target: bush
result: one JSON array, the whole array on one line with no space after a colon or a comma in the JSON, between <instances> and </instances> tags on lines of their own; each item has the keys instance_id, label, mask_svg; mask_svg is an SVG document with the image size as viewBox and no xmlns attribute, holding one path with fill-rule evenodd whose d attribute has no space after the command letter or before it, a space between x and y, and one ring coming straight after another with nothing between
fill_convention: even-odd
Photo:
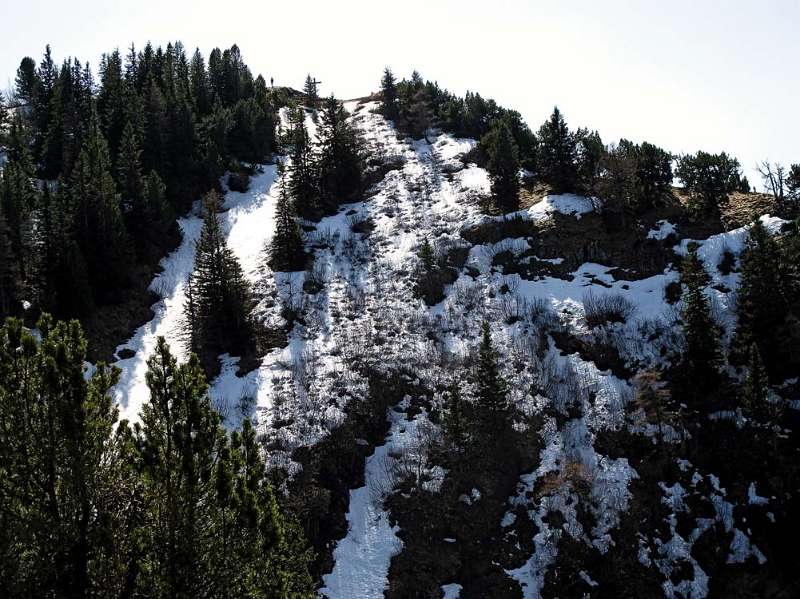
<instances>
[{"instance_id":1,"label":"bush","mask_svg":"<svg viewBox=\"0 0 800 599\"><path fill-rule=\"evenodd\" d=\"M632 316L637 307L621 294L604 294L596 296L591 290L583 297L584 313L587 325L591 328L614 322L625 323Z\"/></svg>"},{"instance_id":2,"label":"bush","mask_svg":"<svg viewBox=\"0 0 800 599\"><path fill-rule=\"evenodd\" d=\"M249 175L246 173L236 172L238 173L230 173L227 178L227 185L230 190L236 192L246 192L249 187Z\"/></svg>"}]
</instances>

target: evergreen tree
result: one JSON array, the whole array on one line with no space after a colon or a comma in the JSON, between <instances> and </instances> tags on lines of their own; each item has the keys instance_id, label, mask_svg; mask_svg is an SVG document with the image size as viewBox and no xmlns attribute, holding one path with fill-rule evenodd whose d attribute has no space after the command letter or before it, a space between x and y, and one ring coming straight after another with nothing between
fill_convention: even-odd
<instances>
[{"instance_id":1,"label":"evergreen tree","mask_svg":"<svg viewBox=\"0 0 800 599\"><path fill-rule=\"evenodd\" d=\"M30 57L24 57L21 61L16 73L14 92L16 99L25 104L31 104L35 101L39 83L38 75L36 71L36 62Z\"/></svg>"},{"instance_id":2,"label":"evergreen tree","mask_svg":"<svg viewBox=\"0 0 800 599\"><path fill-rule=\"evenodd\" d=\"M737 297L737 314L738 318L737 343L741 348L749 348L752 344L756 345L768 368L772 373L776 372L775 367L781 362L780 357L785 350L786 332L783 325L787 312L788 305L786 293L788 286L781 268L783 262L780 249L776 240L764 227L759 218L750 227L746 246L740 258L741 264L740 284Z\"/></svg>"},{"instance_id":3,"label":"evergreen tree","mask_svg":"<svg viewBox=\"0 0 800 599\"><path fill-rule=\"evenodd\" d=\"M143 495L146 506L144 547L141 578L143 587L158 596L172 597L221 596L259 597L310 596L313 587L307 573L308 557L286 532L293 526L284 519L268 479L252 425L245 419L241 434L235 433L228 439L209 400L206 381L198 360L193 355L187 364L178 364L163 338L159 338L154 354L148 361L147 383L151 391L150 401L143 406L141 427L137 426L136 433L142 456Z\"/></svg>"},{"instance_id":4,"label":"evergreen tree","mask_svg":"<svg viewBox=\"0 0 800 599\"><path fill-rule=\"evenodd\" d=\"M279 196L275 211L275 232L268 246L269 263L272 270L281 272L303 270L305 263L305 257L301 232L297 220L293 204L289 196L287 186L287 177L282 177Z\"/></svg>"},{"instance_id":5,"label":"evergreen tree","mask_svg":"<svg viewBox=\"0 0 800 599\"><path fill-rule=\"evenodd\" d=\"M318 133L319 151L317 162L318 183L320 194L325 206L330 209L344 202L352 200L361 191L363 164L361 142L356 132L347 120L348 115L340 102L331 96L324 101Z\"/></svg>"},{"instance_id":6,"label":"evergreen tree","mask_svg":"<svg viewBox=\"0 0 800 599\"><path fill-rule=\"evenodd\" d=\"M748 371L743 390L742 406L746 414L751 417L759 420L763 420L769 416L769 411L768 394L769 390L767 373L764 367L758 348L755 344L751 344L749 351Z\"/></svg>"},{"instance_id":7,"label":"evergreen tree","mask_svg":"<svg viewBox=\"0 0 800 599\"><path fill-rule=\"evenodd\" d=\"M684 262L682 276L686 289L683 299L684 305L682 316L682 325L685 341L684 351L679 366L679 376L688 393L699 395L711 391L719 380L719 369L722 360L717 327L710 313L710 302L704 292L703 279L707 276L696 254L696 250L692 249Z\"/></svg>"},{"instance_id":8,"label":"evergreen tree","mask_svg":"<svg viewBox=\"0 0 800 599\"><path fill-rule=\"evenodd\" d=\"M475 380L477 389L478 412L481 418L480 427L489 439L501 434L509 422L506 384L499 371L498 356L493 346L488 322L483 321L481 342L479 347L478 364Z\"/></svg>"},{"instance_id":9,"label":"evergreen tree","mask_svg":"<svg viewBox=\"0 0 800 599\"><path fill-rule=\"evenodd\" d=\"M499 122L481 142L485 146L489 158L487 168L490 175L492 195L496 206L504 213L511 212L519 209L519 169L518 150L508 126L503 121Z\"/></svg>"},{"instance_id":10,"label":"evergreen tree","mask_svg":"<svg viewBox=\"0 0 800 599\"><path fill-rule=\"evenodd\" d=\"M291 143L288 188L297 213L302 216L308 218L318 217L321 210L315 163L310 140L304 121L304 113L301 108L292 113L291 120L290 143Z\"/></svg>"},{"instance_id":11,"label":"evergreen tree","mask_svg":"<svg viewBox=\"0 0 800 599\"><path fill-rule=\"evenodd\" d=\"M551 116L540 128L538 136L539 144L537 158L538 174L541 179L551 185L555 193L567 193L576 191L578 182L577 163L577 149L574 135L570 132L566 122L558 108L555 107Z\"/></svg>"},{"instance_id":12,"label":"evergreen tree","mask_svg":"<svg viewBox=\"0 0 800 599\"><path fill-rule=\"evenodd\" d=\"M594 193L602 172L602 166L606 151L600 136L595 130L591 132L582 128L575 133L577 157L577 174L580 190L585 193Z\"/></svg>"},{"instance_id":13,"label":"evergreen tree","mask_svg":"<svg viewBox=\"0 0 800 599\"><path fill-rule=\"evenodd\" d=\"M724 153L713 155L699 150L695 155L684 155L679 158L676 174L683 184L690 197L688 207L696 217L717 213L720 207L727 199L729 194L736 189L739 184L740 169L738 161Z\"/></svg>"},{"instance_id":14,"label":"evergreen tree","mask_svg":"<svg viewBox=\"0 0 800 599\"><path fill-rule=\"evenodd\" d=\"M304 83L303 92L306 97L306 103L311 108L316 108L319 99L318 94L317 81L308 73Z\"/></svg>"},{"instance_id":15,"label":"evergreen tree","mask_svg":"<svg viewBox=\"0 0 800 599\"><path fill-rule=\"evenodd\" d=\"M19 308L19 293L20 281L17 260L13 250L8 228L4 216L0 210L0 317L14 314Z\"/></svg>"},{"instance_id":16,"label":"evergreen tree","mask_svg":"<svg viewBox=\"0 0 800 599\"><path fill-rule=\"evenodd\" d=\"M217 193L212 190L204 198L205 214L201 234L196 246L195 269L191 278L194 306L186 306L188 320L197 343L192 349L214 360L217 354L227 352L236 355L248 354L253 351L255 342L253 326L250 315L253 305L250 289L237 259L228 246L218 220L219 199Z\"/></svg>"},{"instance_id":17,"label":"evergreen tree","mask_svg":"<svg viewBox=\"0 0 800 599\"><path fill-rule=\"evenodd\" d=\"M382 104L382 111L384 116L388 119L393 121L397 119L399 115L397 90L395 77L390 69L386 66L381 82Z\"/></svg>"},{"instance_id":18,"label":"evergreen tree","mask_svg":"<svg viewBox=\"0 0 800 599\"><path fill-rule=\"evenodd\" d=\"M469 440L469 428L468 417L465 403L462 397L458 383L454 382L450 386L447 392L447 397L443 415L443 429L445 446L452 451L459 453L463 452L466 448Z\"/></svg>"},{"instance_id":19,"label":"evergreen tree","mask_svg":"<svg viewBox=\"0 0 800 599\"><path fill-rule=\"evenodd\" d=\"M77 322L53 324L48 317L41 318L37 326L42 338L38 342L13 319L0 328L0 520L2 551L0 555L0 592L3 596L84 597L114 594L114 587L124 578L117 570L127 506L120 496L124 486L118 475L124 470L123 461L130 459L120 442L127 428L121 424L114 433L117 411L108 394L119 374L101 365L90 379L85 377L86 342Z\"/></svg>"},{"instance_id":20,"label":"evergreen tree","mask_svg":"<svg viewBox=\"0 0 800 599\"><path fill-rule=\"evenodd\" d=\"M71 210L74 226L74 238L78 243L87 264L89 276L95 298L105 301L118 299L123 288L127 286L133 257L120 208L120 201L112 175L108 149L99 127L99 120L95 112L92 117L86 139L72 173L70 185Z\"/></svg>"}]
</instances>

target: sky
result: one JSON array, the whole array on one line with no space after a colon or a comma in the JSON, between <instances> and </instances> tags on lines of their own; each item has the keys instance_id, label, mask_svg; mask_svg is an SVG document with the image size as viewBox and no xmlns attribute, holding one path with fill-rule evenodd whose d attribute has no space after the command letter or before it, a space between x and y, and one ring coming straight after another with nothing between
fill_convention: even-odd
<instances>
[{"instance_id":1,"label":"sky","mask_svg":"<svg viewBox=\"0 0 800 599\"><path fill-rule=\"evenodd\" d=\"M762 159L800 163L800 77L796 76L800 53L800 3L796 0L591 1L409 0L390 2L352 0L288 2L256 1L111 0L25 1L0 0L0 87L7 90L22 56L29 55L39 61L47 42L58 61L69 55L97 64L102 53L118 47L123 51L132 41L140 48L148 39L157 45L180 39L189 50L199 47L206 57L212 48L237 44L253 72L282 85L301 86L307 72L322 81L321 92L343 98L362 96L376 90L384 66L390 66L397 76L408 76L413 69L459 95L470 89L520 111L534 131L557 104L572 127L583 126L598 130L606 143L623 137L636 141L651 141L673 152L726 151L738 157L754 184L753 166Z\"/></svg>"}]
</instances>

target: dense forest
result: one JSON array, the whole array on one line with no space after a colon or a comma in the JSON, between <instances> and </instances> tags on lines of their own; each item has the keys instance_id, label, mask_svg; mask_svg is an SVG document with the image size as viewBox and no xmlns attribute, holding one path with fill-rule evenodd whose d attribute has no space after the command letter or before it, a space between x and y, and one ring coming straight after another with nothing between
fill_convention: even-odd
<instances>
[{"instance_id":1,"label":"dense forest","mask_svg":"<svg viewBox=\"0 0 800 599\"><path fill-rule=\"evenodd\" d=\"M471 91L460 97L415 73L399 81L387 67L374 94L350 101L322 96L310 73L301 90L275 86L250 71L237 48L190 53L178 42L103 54L96 75L88 63L69 57L58 66L48 46L41 60L22 58L11 95L0 99L0 588L7 597L459 597L614 597L795 596L800 582L790 566L798 520L797 410L800 343L800 164L760 163L764 194L756 191L733 155L703 151L678 155L647 141L605 141L590 127L571 128L559 107L534 131L519 113ZM192 257L168 295L150 285L184 248ZM131 349L168 310L173 329ZM135 412L120 391L136 385L136 367L145 400ZM270 216L241 234L241 224L267 207Z\"/></svg>"}]
</instances>

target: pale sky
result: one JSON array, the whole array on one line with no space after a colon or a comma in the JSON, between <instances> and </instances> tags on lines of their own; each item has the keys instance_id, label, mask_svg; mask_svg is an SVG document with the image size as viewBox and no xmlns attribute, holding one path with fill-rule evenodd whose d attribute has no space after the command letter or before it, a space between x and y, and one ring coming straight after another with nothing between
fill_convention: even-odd
<instances>
[{"instance_id":1,"label":"pale sky","mask_svg":"<svg viewBox=\"0 0 800 599\"><path fill-rule=\"evenodd\" d=\"M593 1L405 0L389 2L351 0L290 2L222 1L0 0L0 81L5 89L22 57L30 54L38 63L47 42L58 61L70 54L96 66L102 52L118 47L123 51L132 40L139 48L149 39L156 45L180 38L190 52L198 46L206 57L212 48L238 44L253 73L299 89L307 72L322 80L322 92L345 98L364 95L376 89L383 67L389 65L399 77L414 70L459 94L471 89L519 111L535 131L557 103L573 128L582 125L597 129L607 143L621 138L652 141L674 152L727 151L739 158L753 184L752 166L764 157L784 162L800 162L800 77L797 72L800 61L800 0L730 1Z\"/></svg>"}]
</instances>

